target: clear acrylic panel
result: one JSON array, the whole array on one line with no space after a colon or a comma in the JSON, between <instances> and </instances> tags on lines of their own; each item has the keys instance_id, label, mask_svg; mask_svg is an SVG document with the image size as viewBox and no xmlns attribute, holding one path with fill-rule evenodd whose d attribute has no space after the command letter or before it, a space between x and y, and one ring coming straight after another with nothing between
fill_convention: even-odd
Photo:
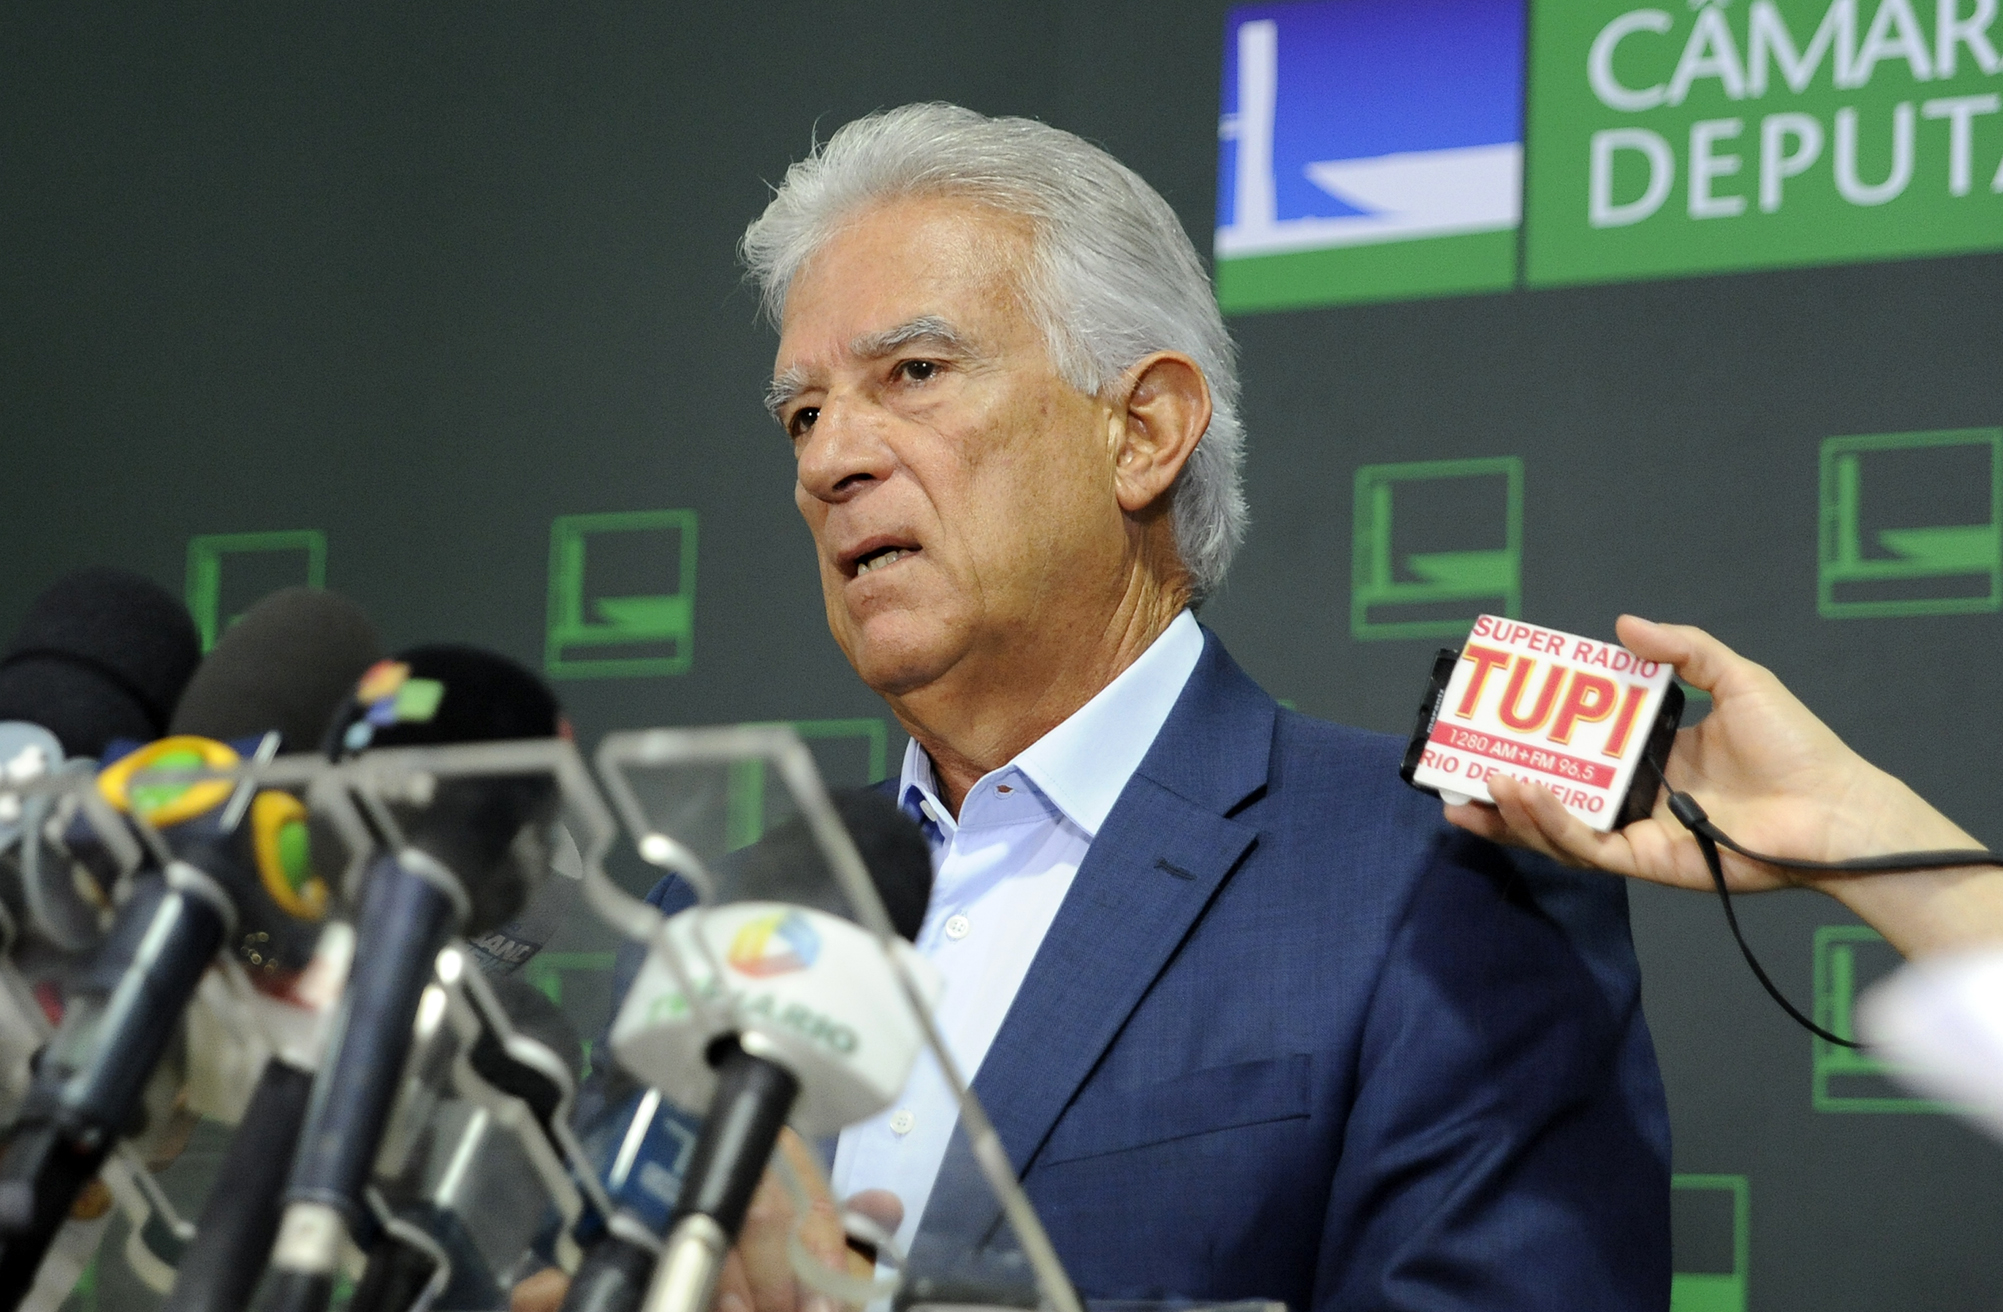
<instances>
[{"instance_id":1,"label":"clear acrylic panel","mask_svg":"<svg viewBox=\"0 0 2003 1312\"><path fill-rule=\"evenodd\" d=\"M901 941L804 743L785 725L613 733L600 746L595 781L570 743L557 740L377 750L337 764L312 755L245 761L228 768L139 770L130 783L165 795L198 783L224 783L239 807L260 790L286 790L307 804L334 917L353 912L372 858L403 841L403 820L451 779L532 774L551 781L561 833L518 853L527 883L576 876L584 903L644 957L633 991L678 995L695 1034L775 1034L787 1013L757 1010L756 991L721 987L728 968L749 962L775 980L812 957L841 963L840 981L872 1014L872 1031L929 1051L960 1103L960 1120L909 1253L864 1215L844 1215L844 1229L882 1254L874 1273L797 1227L787 1249L801 1288L853 1306L1082 1309L992 1127L931 1022L938 984L927 963ZM462 944L441 955L458 963L439 977L406 1077L407 1094L378 1165L378 1196L388 1228L407 1244L451 1261L462 1280L476 1269L490 1300L543 1260L575 1265L569 1226L586 1211L610 1216L619 1204L599 1182L604 1166L678 1178L706 1103L703 1043L657 1046L644 1081L593 1049L595 1092L564 1081L564 1064L541 1059ZM166 861L171 845L146 815L119 815L87 776L0 783L0 799L70 816L101 848L64 912L71 933L90 930L137 868ZM908 1066L847 1083L847 1101L803 1095L794 1115L809 1151L774 1156L775 1174L802 1218L831 1193L824 1153L838 1130L894 1099ZM634 853L671 883L665 910L698 905L705 913L673 920L611 879L605 867L623 826ZM473 1062L481 1046L501 1046L541 1070L557 1093L535 1094ZM606 1105L624 1098L639 1112L612 1117L626 1132L602 1143ZM1107 1312L1195 1303L1092 1303ZM807 1024L794 1056L831 1036ZM664 1222L673 1182L669 1179L654 1220ZM232 1024L255 1026L256 1011L237 1010ZM437 1224L438 1213L458 1210L460 1226ZM666 1117L669 1094L684 1105L679 1119ZM243 1036L274 1049L284 1036Z\"/></svg>"},{"instance_id":2,"label":"clear acrylic panel","mask_svg":"<svg viewBox=\"0 0 2003 1312\"><path fill-rule=\"evenodd\" d=\"M1039 1307L1075 1312L1080 1305L986 1117L931 1022L939 983L926 962L901 941L804 743L786 726L750 725L713 729L644 731L609 735L597 753L598 776L640 856L687 888L685 898L706 909L728 933L692 933L606 882L589 890L594 903L649 950L635 993L655 988L689 1010L695 1033L770 1034L791 1015L799 1028L828 1030L810 1004L772 1004L770 991L723 982L766 971L774 981L823 957L843 953L842 991L876 982L863 1046L909 1040L898 1069L869 1078L825 1064L829 1084L858 1083L882 1095L811 1105L819 1080L809 1077L793 1122L807 1141L823 1148L843 1125L874 1114L896 1096L918 1050L930 1051L960 1103L960 1128L910 1254L900 1254L869 1218L848 1212L843 1223L852 1235L879 1248L875 1277L814 1257L799 1231L789 1249L801 1285L850 1304ZM703 1080L686 1068L700 1061L700 1044L652 1049L630 1042L624 1049L668 1095L700 1109ZM831 1193L824 1156L814 1152L810 1179L783 1153L773 1163L797 1202ZM789 923L787 908L805 908L847 922L848 929L811 918Z\"/></svg>"},{"instance_id":3,"label":"clear acrylic panel","mask_svg":"<svg viewBox=\"0 0 2003 1312\"><path fill-rule=\"evenodd\" d=\"M573 1133L584 1045L553 1004L524 977L487 978L476 965L479 954L462 939L439 953L437 974L419 1007L399 1097L375 1165L371 1203L388 1234L436 1266L424 1306L478 1312L508 1307L514 1282L552 1261L571 1270L579 1257L571 1231L588 1204L609 1211L588 1156ZM266 793L282 791L303 800L311 822L313 861L328 885L328 923L353 914L375 859L402 846L416 816L458 781L535 778L547 783L550 801L520 832L488 886L505 890L501 908L527 903L552 879L582 882L583 866L597 866L617 834L614 821L571 742L544 739L438 747L381 748L339 763L308 754L207 769L148 769L132 773L130 787L164 797L176 790L218 782L231 792L228 805L210 813L228 825L230 806L250 815ZM216 1040L255 1049L249 1082L264 1055L299 1036L259 1030L282 1007L214 1007ZM142 813L107 817L159 866L171 858L173 836ZM234 980L246 995L241 962L226 951L211 979ZM461 909L479 911L477 888Z\"/></svg>"}]
</instances>

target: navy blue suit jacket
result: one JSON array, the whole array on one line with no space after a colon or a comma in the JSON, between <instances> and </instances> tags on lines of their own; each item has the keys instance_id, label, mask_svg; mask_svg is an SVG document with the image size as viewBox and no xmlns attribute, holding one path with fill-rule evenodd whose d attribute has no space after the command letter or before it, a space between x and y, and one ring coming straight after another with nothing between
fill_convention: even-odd
<instances>
[{"instance_id":1,"label":"navy blue suit jacket","mask_svg":"<svg viewBox=\"0 0 2003 1312\"><path fill-rule=\"evenodd\" d=\"M1274 1298L1294 1309L1520 1312L1659 1312L1669 1304L1668 1125L1663 1092L1642 1010L1623 882L1495 847L1443 823L1438 802L1400 781L1401 741L1313 720L1278 707L1207 633L1204 654L1169 718L1092 845L973 1084L1069 1274L1086 1297ZM914 1263L989 1227L994 1208L969 1166L962 1135L949 1154L914 1247Z\"/></svg>"},{"instance_id":2,"label":"navy blue suit jacket","mask_svg":"<svg viewBox=\"0 0 2003 1312\"><path fill-rule=\"evenodd\" d=\"M1317 721L1278 707L1207 633L1205 651L1171 716L1096 837L973 1084L1066 1268L1087 1297L1272 1298L1293 1308L1614 1312L1668 1307L1668 1114L1640 999L1622 881L1503 850L1443 824L1438 803L1400 781L1401 741ZM943 1173L920 1235L967 1202Z\"/></svg>"}]
</instances>

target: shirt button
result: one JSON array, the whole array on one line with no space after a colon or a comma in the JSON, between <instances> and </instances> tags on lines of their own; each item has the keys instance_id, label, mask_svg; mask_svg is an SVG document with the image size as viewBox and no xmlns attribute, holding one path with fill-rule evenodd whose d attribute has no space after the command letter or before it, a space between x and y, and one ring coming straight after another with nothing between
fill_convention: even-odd
<instances>
[{"instance_id":1,"label":"shirt button","mask_svg":"<svg viewBox=\"0 0 2003 1312\"><path fill-rule=\"evenodd\" d=\"M915 1126L915 1116L909 1109L899 1109L891 1115L888 1124L893 1133L900 1136L907 1135Z\"/></svg>"},{"instance_id":2,"label":"shirt button","mask_svg":"<svg viewBox=\"0 0 2003 1312\"><path fill-rule=\"evenodd\" d=\"M944 926L944 932L948 938L956 941L964 939L971 932L971 925L969 919L964 915L955 915L948 919Z\"/></svg>"},{"instance_id":3,"label":"shirt button","mask_svg":"<svg viewBox=\"0 0 2003 1312\"><path fill-rule=\"evenodd\" d=\"M1008 784L998 784L995 790L998 794L1005 795L1010 794L1013 790Z\"/></svg>"}]
</instances>

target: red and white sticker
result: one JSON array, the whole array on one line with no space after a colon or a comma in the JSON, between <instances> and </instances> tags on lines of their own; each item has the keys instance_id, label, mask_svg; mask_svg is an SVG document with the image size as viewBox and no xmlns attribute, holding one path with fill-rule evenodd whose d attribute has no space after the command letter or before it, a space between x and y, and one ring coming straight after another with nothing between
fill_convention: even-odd
<instances>
[{"instance_id":1,"label":"red and white sticker","mask_svg":"<svg viewBox=\"0 0 2003 1312\"><path fill-rule=\"evenodd\" d=\"M1476 621L1444 696L1413 782L1436 789L1447 801L1492 800L1486 781L1497 772L1548 787L1568 809L1598 831L1611 830L1673 676L1670 665L1643 660L1623 647L1486 614Z\"/></svg>"}]
</instances>

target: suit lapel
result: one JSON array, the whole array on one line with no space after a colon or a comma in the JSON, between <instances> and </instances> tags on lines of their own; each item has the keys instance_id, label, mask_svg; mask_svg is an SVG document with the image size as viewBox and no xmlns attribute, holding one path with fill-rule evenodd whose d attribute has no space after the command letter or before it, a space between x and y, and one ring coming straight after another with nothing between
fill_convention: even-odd
<instances>
[{"instance_id":1,"label":"suit lapel","mask_svg":"<svg viewBox=\"0 0 2003 1312\"><path fill-rule=\"evenodd\" d=\"M974 1087L1020 1174L1215 894L1256 838L1256 830L1226 817L1266 782L1275 705L1226 655L1215 636L1206 632L1206 649L1163 729L1094 840L978 1073Z\"/></svg>"}]
</instances>

